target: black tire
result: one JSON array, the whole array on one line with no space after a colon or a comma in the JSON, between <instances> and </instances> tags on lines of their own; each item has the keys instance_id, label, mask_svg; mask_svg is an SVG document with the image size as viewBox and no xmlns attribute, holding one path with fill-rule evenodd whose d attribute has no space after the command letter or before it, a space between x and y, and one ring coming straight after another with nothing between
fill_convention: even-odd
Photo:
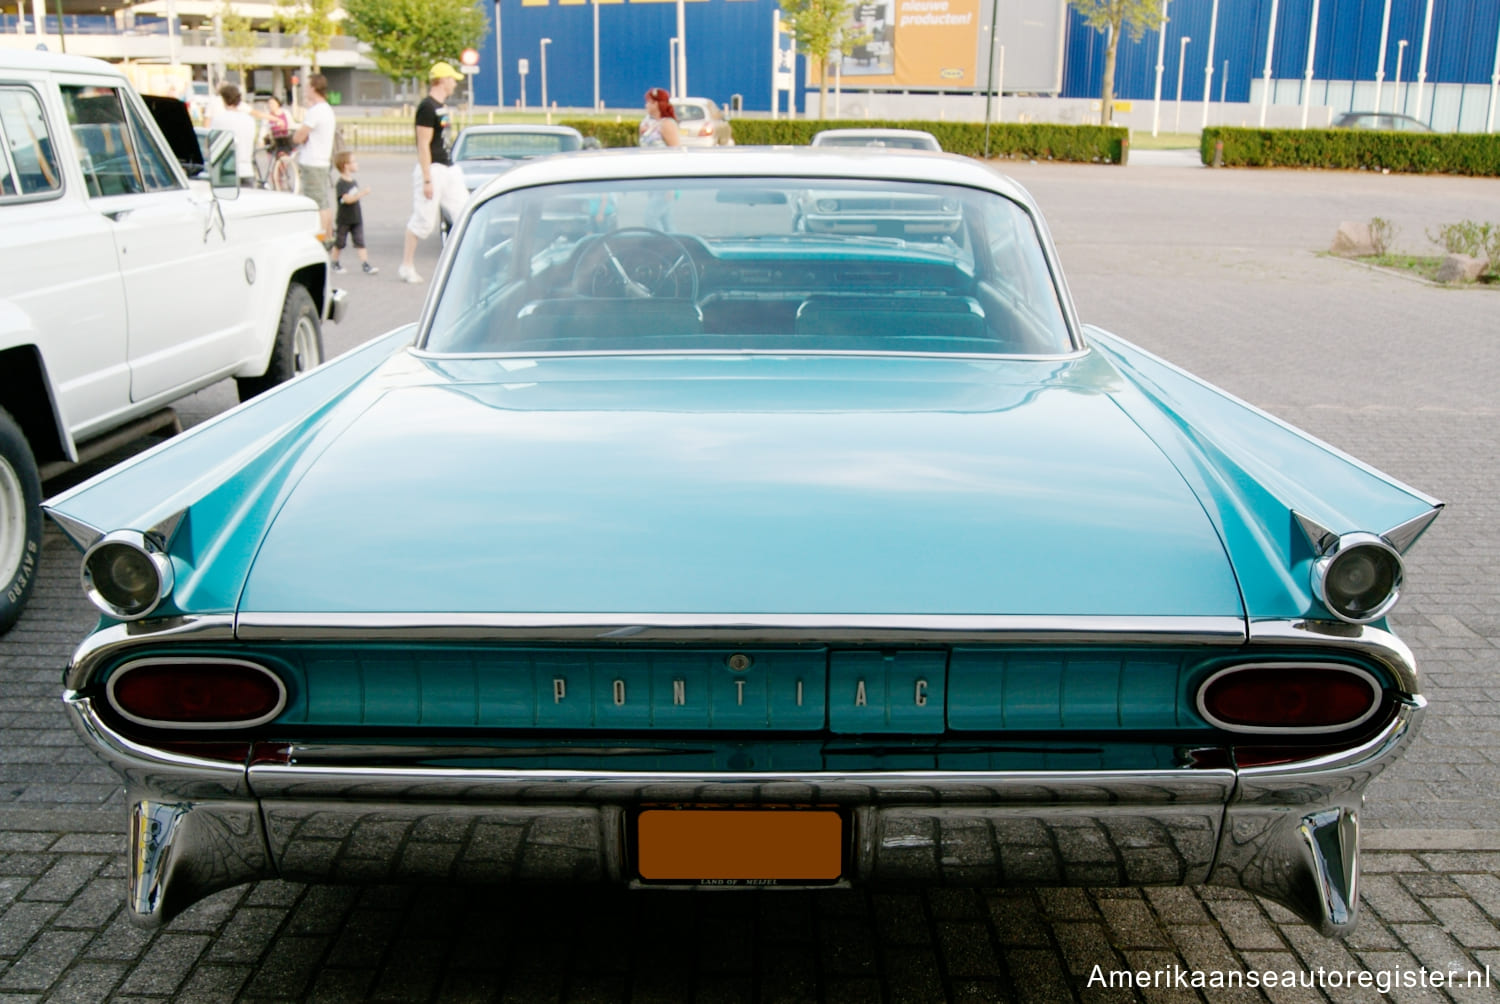
<instances>
[{"instance_id":1,"label":"black tire","mask_svg":"<svg viewBox=\"0 0 1500 1004\"><path fill-rule=\"evenodd\" d=\"M239 399L243 402L321 363L323 358L320 314L306 288L295 282L289 286L266 373L258 377L241 377L236 380Z\"/></svg>"},{"instance_id":2,"label":"black tire","mask_svg":"<svg viewBox=\"0 0 1500 1004\"><path fill-rule=\"evenodd\" d=\"M30 448L20 428L7 411L0 407L0 636L16 622L33 588L41 556L42 536L41 488L39 474Z\"/></svg>"}]
</instances>

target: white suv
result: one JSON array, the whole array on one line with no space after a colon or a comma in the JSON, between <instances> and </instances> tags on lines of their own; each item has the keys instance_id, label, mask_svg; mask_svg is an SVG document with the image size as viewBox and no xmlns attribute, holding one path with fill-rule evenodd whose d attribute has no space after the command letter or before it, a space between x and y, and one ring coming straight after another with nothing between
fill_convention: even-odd
<instances>
[{"instance_id":1,"label":"white suv","mask_svg":"<svg viewBox=\"0 0 1500 1004\"><path fill-rule=\"evenodd\" d=\"M41 540L39 469L76 462L110 434L154 420L174 400L226 377L236 378L242 400L322 362L321 323L342 315L342 293L329 288L327 254L319 239L315 203L300 196L237 189L233 144L214 134L209 157L202 152L184 104L174 99L141 98L121 72L103 61L38 52L0 50L0 634L14 623L33 583Z\"/></svg>"}]
</instances>

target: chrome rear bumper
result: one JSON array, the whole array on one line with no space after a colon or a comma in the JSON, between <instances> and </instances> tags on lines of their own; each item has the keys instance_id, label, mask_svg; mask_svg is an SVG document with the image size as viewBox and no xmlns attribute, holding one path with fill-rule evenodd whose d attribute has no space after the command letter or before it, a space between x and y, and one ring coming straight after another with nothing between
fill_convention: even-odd
<instances>
[{"instance_id":1,"label":"chrome rear bumper","mask_svg":"<svg viewBox=\"0 0 1500 1004\"><path fill-rule=\"evenodd\" d=\"M123 737L100 720L89 699L70 693L66 700L76 727L125 779L131 815L129 906L134 921L158 926L205 894L270 876L306 881L631 882L631 812L647 804L840 806L846 813L846 882L883 884L1078 885L1218 884L1238 887L1282 903L1328 935L1349 932L1357 918L1357 815L1367 783L1392 759L1422 715L1420 697L1402 703L1390 725L1366 744L1333 757L1268 768L1074 772L846 772L716 775L627 772L257 764L248 769L158 751Z\"/></svg>"}]
</instances>

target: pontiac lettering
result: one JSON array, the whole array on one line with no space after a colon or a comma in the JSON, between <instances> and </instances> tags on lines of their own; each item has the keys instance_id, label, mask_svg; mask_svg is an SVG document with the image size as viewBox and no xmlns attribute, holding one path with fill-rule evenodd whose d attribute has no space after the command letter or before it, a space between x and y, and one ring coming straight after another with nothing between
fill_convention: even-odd
<instances>
[{"instance_id":1,"label":"pontiac lettering","mask_svg":"<svg viewBox=\"0 0 1500 1004\"><path fill-rule=\"evenodd\" d=\"M927 690L928 684L925 679L918 679L915 684L914 701L916 706L921 707L926 706L927 702Z\"/></svg>"},{"instance_id":2,"label":"pontiac lettering","mask_svg":"<svg viewBox=\"0 0 1500 1004\"><path fill-rule=\"evenodd\" d=\"M613 681L613 698L615 706L624 706L626 697L625 681L621 679L617 679Z\"/></svg>"},{"instance_id":3,"label":"pontiac lettering","mask_svg":"<svg viewBox=\"0 0 1500 1004\"><path fill-rule=\"evenodd\" d=\"M737 679L734 681L737 691L737 704L743 706L743 701L744 687L746 682L744 679Z\"/></svg>"},{"instance_id":4,"label":"pontiac lettering","mask_svg":"<svg viewBox=\"0 0 1500 1004\"><path fill-rule=\"evenodd\" d=\"M673 704L679 706L685 705L685 680L681 679L674 679L673 684Z\"/></svg>"},{"instance_id":5,"label":"pontiac lettering","mask_svg":"<svg viewBox=\"0 0 1500 1004\"><path fill-rule=\"evenodd\" d=\"M559 704L566 698L566 682L565 678L558 677L553 679L553 689L554 703Z\"/></svg>"},{"instance_id":6,"label":"pontiac lettering","mask_svg":"<svg viewBox=\"0 0 1500 1004\"><path fill-rule=\"evenodd\" d=\"M864 707L868 705L865 680L860 679L857 684L854 706L859 707Z\"/></svg>"}]
</instances>

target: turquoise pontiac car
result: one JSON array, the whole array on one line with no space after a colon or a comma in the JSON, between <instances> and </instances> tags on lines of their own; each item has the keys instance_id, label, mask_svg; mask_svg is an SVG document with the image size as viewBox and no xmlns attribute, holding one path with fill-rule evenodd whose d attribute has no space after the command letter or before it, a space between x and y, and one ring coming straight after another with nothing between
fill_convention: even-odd
<instances>
[{"instance_id":1,"label":"turquoise pontiac car","mask_svg":"<svg viewBox=\"0 0 1500 1004\"><path fill-rule=\"evenodd\" d=\"M314 882L600 882L669 887L880 884L1079 885L1219 884L1275 899L1330 936L1356 923L1358 824L1365 786L1408 742L1425 706L1412 656L1384 620L1403 588L1403 558L1441 504L1104 331L1079 324L1039 211L1024 190L980 164L946 155L766 149L718 153L612 152L517 166L479 191L456 226L419 319L47 502L47 511L83 551L83 585L104 616L66 669L64 701L80 734L123 777L129 806L128 909L137 922L157 925L209 892L267 876ZM798 230L795 214L821 196L870 208Z\"/></svg>"}]
</instances>

